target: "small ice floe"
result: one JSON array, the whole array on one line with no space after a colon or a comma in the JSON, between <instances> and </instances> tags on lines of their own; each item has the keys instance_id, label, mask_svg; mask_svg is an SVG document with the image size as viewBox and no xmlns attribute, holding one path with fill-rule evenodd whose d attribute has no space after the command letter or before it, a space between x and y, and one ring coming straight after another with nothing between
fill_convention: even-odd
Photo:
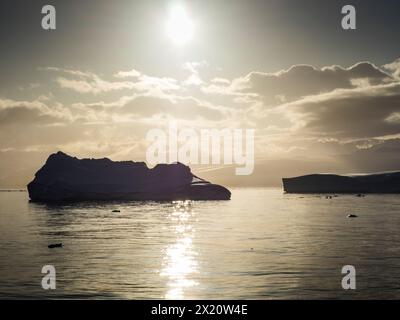
<instances>
[{"instance_id":1,"label":"small ice floe","mask_svg":"<svg viewBox=\"0 0 400 320\"><path fill-rule=\"evenodd\" d=\"M347 215L347 218L357 218L358 216L354 214L351 214Z\"/></svg>"},{"instance_id":2,"label":"small ice floe","mask_svg":"<svg viewBox=\"0 0 400 320\"><path fill-rule=\"evenodd\" d=\"M48 245L48 248L52 249L53 248L59 248L63 247L63 244L61 243L54 243L56 244L52 244Z\"/></svg>"},{"instance_id":3,"label":"small ice floe","mask_svg":"<svg viewBox=\"0 0 400 320\"><path fill-rule=\"evenodd\" d=\"M114 213L117 213L122 212L120 210L116 209L111 211Z\"/></svg>"}]
</instances>

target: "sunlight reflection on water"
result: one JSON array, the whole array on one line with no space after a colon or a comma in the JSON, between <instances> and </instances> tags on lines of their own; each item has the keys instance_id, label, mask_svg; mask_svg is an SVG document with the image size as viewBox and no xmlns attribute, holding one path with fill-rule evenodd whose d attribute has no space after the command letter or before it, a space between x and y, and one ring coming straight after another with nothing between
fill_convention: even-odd
<instances>
[{"instance_id":1,"label":"sunlight reflection on water","mask_svg":"<svg viewBox=\"0 0 400 320\"><path fill-rule=\"evenodd\" d=\"M160 275L168 278L168 290L165 296L166 299L185 299L185 289L197 285L197 282L190 278L199 271L197 269L196 253L193 247L193 239L195 232L195 230L191 222L195 215L191 201L175 201L173 204L173 212L169 215L169 219L173 222L176 238L176 242L165 250L165 254L163 258L163 268Z\"/></svg>"}]
</instances>

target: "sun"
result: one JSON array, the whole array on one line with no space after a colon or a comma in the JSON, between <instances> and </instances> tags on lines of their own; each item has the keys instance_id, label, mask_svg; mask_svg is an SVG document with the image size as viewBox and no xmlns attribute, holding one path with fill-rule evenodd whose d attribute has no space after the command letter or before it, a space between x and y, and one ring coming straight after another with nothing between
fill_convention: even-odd
<instances>
[{"instance_id":1,"label":"sun","mask_svg":"<svg viewBox=\"0 0 400 320\"><path fill-rule=\"evenodd\" d=\"M194 35L194 23L187 13L184 7L180 6L176 6L171 9L168 22L166 27L168 36L176 45L181 46L186 44L192 40Z\"/></svg>"}]
</instances>

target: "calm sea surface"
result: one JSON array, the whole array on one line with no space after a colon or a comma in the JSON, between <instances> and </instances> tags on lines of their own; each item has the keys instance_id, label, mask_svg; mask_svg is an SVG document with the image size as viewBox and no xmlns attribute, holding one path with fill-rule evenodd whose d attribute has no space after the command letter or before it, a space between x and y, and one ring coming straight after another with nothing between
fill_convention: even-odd
<instances>
[{"instance_id":1,"label":"calm sea surface","mask_svg":"<svg viewBox=\"0 0 400 320\"><path fill-rule=\"evenodd\" d=\"M329 200L320 195L286 195L279 189L232 189L232 201L218 202L157 203L143 202L84 203L60 206L29 203L26 192L0 192L0 298L79 298L100 299L105 298L128 299L156 298L179 299L299 299L314 298L321 299L400 298L400 195L369 195L363 199L350 195L343 195ZM57 278L57 289L46 291L41 288L42 265L55 265ZM341 286L343 265L355 265L357 273L357 290L345 291ZM64 248L48 249L48 244L63 242ZM358 214L356 219L345 218L350 213ZM120 213L112 213L113 209L119 209Z\"/></svg>"}]
</instances>

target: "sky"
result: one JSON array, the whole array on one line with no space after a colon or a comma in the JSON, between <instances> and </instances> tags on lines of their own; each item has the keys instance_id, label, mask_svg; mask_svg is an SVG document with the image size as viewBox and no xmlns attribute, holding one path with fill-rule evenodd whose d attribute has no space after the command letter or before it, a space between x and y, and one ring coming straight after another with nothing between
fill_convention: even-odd
<instances>
[{"instance_id":1,"label":"sky","mask_svg":"<svg viewBox=\"0 0 400 320\"><path fill-rule=\"evenodd\" d=\"M96 0L44 1L2 0L0 9L0 188L13 188L25 186L51 153L61 150L74 156L96 158L108 157L114 160L144 161L147 147L146 133L153 128L165 128L170 121L177 121L181 128L255 129L255 169L251 176L237 176L231 166L210 165L192 166L195 173L211 181L231 186L280 186L281 178L316 172L349 173L400 170L400 43L398 39L400 2L391 1L249 0L138 1L118 0L114 1ZM171 15L176 8L183 8L194 31L182 45L176 38L184 27L168 34ZM341 7L351 3L357 11L357 30L343 30L341 26ZM43 30L41 7L48 3L56 7L56 30Z\"/></svg>"}]
</instances>

